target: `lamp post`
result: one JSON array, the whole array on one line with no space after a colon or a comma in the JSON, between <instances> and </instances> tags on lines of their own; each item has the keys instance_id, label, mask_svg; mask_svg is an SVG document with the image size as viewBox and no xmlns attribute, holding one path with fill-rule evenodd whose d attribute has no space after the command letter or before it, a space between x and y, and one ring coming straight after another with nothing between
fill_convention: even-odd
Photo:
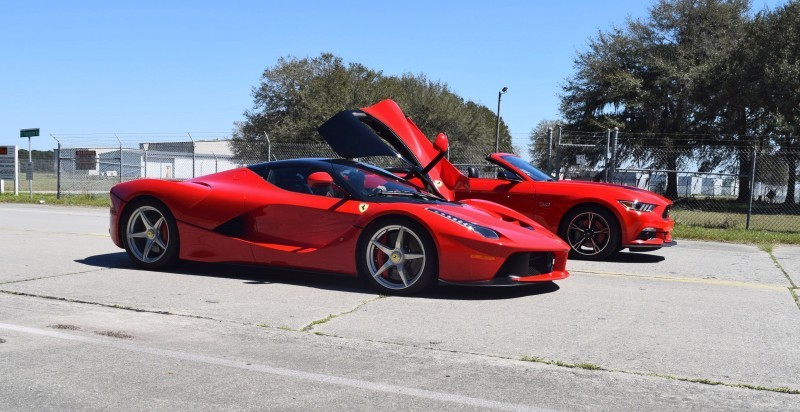
<instances>
[{"instance_id":1,"label":"lamp post","mask_svg":"<svg viewBox=\"0 0 800 412\"><path fill-rule=\"evenodd\" d=\"M498 96L497 116L496 119L496 145L495 152L499 152L499 136L500 122L499 124L500 118L500 110L501 98L503 94L507 92L508 88L504 87L499 91Z\"/></svg>"}]
</instances>

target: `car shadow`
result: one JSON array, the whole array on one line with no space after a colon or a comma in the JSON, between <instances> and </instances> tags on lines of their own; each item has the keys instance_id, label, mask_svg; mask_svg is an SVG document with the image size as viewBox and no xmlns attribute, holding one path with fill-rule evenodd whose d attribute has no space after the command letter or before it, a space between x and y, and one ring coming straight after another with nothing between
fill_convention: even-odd
<instances>
[{"instance_id":1,"label":"car shadow","mask_svg":"<svg viewBox=\"0 0 800 412\"><path fill-rule=\"evenodd\" d=\"M243 284L252 285L284 284L335 291L374 295L376 291L356 277L332 273L305 271L281 268L217 263L183 262L176 267L162 272L172 274L192 276L202 276L240 280ZM417 298L444 300L496 300L517 298L555 292L560 289L554 282L542 282L544 283L509 287L491 287L444 285L437 285L412 297ZM125 252L91 256L75 261L87 265L105 268L136 269Z\"/></svg>"},{"instance_id":2,"label":"car shadow","mask_svg":"<svg viewBox=\"0 0 800 412\"><path fill-rule=\"evenodd\" d=\"M605 260L609 262L622 263L655 263L660 262L665 260L664 256L649 254L650 253L632 252L617 252Z\"/></svg>"}]
</instances>

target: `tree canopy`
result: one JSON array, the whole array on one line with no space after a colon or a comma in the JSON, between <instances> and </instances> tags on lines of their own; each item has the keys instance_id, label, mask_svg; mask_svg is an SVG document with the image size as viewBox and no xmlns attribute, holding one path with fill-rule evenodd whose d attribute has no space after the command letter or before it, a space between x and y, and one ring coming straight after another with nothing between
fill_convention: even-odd
<instances>
[{"instance_id":1,"label":"tree canopy","mask_svg":"<svg viewBox=\"0 0 800 412\"><path fill-rule=\"evenodd\" d=\"M400 76L389 76L358 63L345 63L341 58L327 52L312 58L284 57L263 72L260 84L253 88L254 106L244 113L245 120L236 124L233 136L234 153L241 159L266 158L266 133L272 142L312 143L322 141L316 132L318 126L339 111L365 107L387 98L395 100L429 138L440 132L446 133L454 145L469 144L494 146L496 121L495 113L487 107L464 99L449 89L446 83L430 80L423 74L404 74ZM511 150L511 140L507 127L501 118L500 139L501 147Z\"/></svg>"},{"instance_id":2,"label":"tree canopy","mask_svg":"<svg viewBox=\"0 0 800 412\"><path fill-rule=\"evenodd\" d=\"M578 54L575 60L575 72L563 86L561 110L570 128L589 131L617 127L624 132L637 134L643 138L620 142L620 151L649 159L654 169L679 170L697 144L697 139L686 139L687 134L698 135L718 146L716 152L705 152L703 161L710 164L730 158L731 171L744 175L750 175L754 143L760 147L796 148L800 131L800 73L798 57L800 3L796 0L774 10L763 10L753 14L748 0L657 0L643 19L629 19L623 26L600 32L590 40L588 50ZM789 162L787 202L794 202L794 185L798 158L784 157ZM677 197L676 173L669 173L666 196ZM746 177L740 180L740 198L749 198L750 182Z\"/></svg>"}]
</instances>

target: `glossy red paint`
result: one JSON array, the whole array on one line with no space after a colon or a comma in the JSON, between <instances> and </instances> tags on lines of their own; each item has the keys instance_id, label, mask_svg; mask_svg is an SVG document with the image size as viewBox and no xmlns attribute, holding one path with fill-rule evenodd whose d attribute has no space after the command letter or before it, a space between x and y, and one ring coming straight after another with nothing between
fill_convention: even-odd
<instances>
[{"instance_id":1,"label":"glossy red paint","mask_svg":"<svg viewBox=\"0 0 800 412\"><path fill-rule=\"evenodd\" d=\"M439 279L448 282L479 284L517 284L566 278L567 245L531 219L501 205L472 200L461 203L419 197L361 198L352 192L343 197L331 197L310 191L302 193L278 187L265 177L272 169L304 166L320 168L333 168L329 162L346 165L358 163L341 160L297 159L250 166L181 182L144 179L121 183L111 189L112 207L110 232L115 245L124 248L133 234L126 224L142 206L163 204L176 221L177 233L170 233L173 239L179 239L179 259L195 261L255 264L355 275L359 274L357 256L364 229L374 223L390 219L413 222L423 227L434 243ZM458 222L484 227L497 234L497 239L484 236ZM529 265L537 255L546 260L546 272ZM346 187L349 183L331 171L337 187ZM310 181L319 183L318 174Z\"/></svg>"},{"instance_id":2,"label":"glossy red paint","mask_svg":"<svg viewBox=\"0 0 800 412\"><path fill-rule=\"evenodd\" d=\"M579 181L556 181L536 180L518 166L521 159L507 153L494 153L486 159L498 166L498 178L470 178L469 190L457 190L457 199L484 199L505 205L524 214L550 230L563 235L567 224L565 217L571 216L570 212L580 209L605 210L613 215L612 230L617 226L620 234L615 245L610 245L614 251L625 248L646 251L674 244L671 234L675 221L668 215L672 204L670 200L651 192L638 188L614 184ZM625 206L621 201L650 204L655 207L650 211L638 211ZM502 177L499 171L511 172Z\"/></svg>"}]
</instances>

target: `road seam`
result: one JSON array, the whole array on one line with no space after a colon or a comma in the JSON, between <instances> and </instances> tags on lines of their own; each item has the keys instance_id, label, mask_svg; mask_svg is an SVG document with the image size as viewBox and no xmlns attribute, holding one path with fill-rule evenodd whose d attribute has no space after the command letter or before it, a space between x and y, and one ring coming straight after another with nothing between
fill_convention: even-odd
<instances>
[{"instance_id":1,"label":"road seam","mask_svg":"<svg viewBox=\"0 0 800 412\"><path fill-rule=\"evenodd\" d=\"M799 310L800 308L800 299L797 294L798 286L794 282L791 277L788 273L783 267L778 260L774 255L771 249L767 251L767 252L772 260L776 266L783 274L787 279L791 286L790 285L789 291L793 298Z\"/></svg>"},{"instance_id":2,"label":"road seam","mask_svg":"<svg viewBox=\"0 0 800 412\"><path fill-rule=\"evenodd\" d=\"M0 285L5 285L17 283L21 283L39 280L48 279L66 276L76 275L97 272L112 269L118 269L116 268L107 267L105 268L93 269L89 270L67 273L45 276L34 278L0 282Z\"/></svg>"}]
</instances>

